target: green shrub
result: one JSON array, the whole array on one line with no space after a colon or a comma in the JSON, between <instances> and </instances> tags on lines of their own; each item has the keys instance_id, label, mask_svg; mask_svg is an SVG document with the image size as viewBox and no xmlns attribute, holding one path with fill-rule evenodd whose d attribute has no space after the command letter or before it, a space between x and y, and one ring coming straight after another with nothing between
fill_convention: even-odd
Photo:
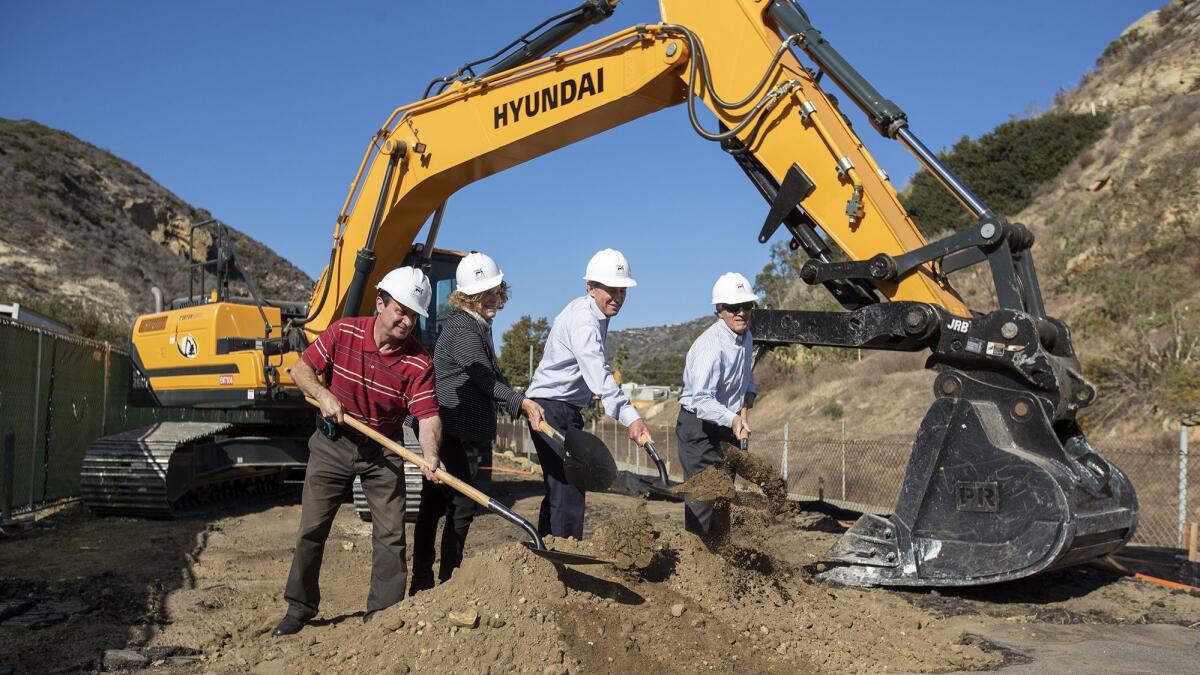
<instances>
[{"instance_id":1,"label":"green shrub","mask_svg":"<svg viewBox=\"0 0 1200 675\"><path fill-rule=\"evenodd\" d=\"M842 418L844 414L844 409L842 405L836 401L830 401L821 408L821 413L835 421Z\"/></svg>"},{"instance_id":2,"label":"green shrub","mask_svg":"<svg viewBox=\"0 0 1200 675\"><path fill-rule=\"evenodd\" d=\"M1110 121L1106 114L1092 115L1057 113L1035 118L1008 122L975 140L964 137L950 151L941 153L942 161L996 213L1007 216L1015 215L1030 203L1035 190L1042 183L1054 177L1083 151L1100 138ZM913 219L924 231L932 233L949 229L960 230L976 222L941 185L932 175L922 169L913 179L911 190L901 200Z\"/></svg>"}]
</instances>

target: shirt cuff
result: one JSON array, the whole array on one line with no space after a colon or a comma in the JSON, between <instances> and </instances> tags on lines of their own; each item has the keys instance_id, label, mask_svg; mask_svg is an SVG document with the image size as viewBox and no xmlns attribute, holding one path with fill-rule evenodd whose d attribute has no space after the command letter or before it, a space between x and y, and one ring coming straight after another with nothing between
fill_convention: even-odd
<instances>
[{"instance_id":1,"label":"shirt cuff","mask_svg":"<svg viewBox=\"0 0 1200 675\"><path fill-rule=\"evenodd\" d=\"M521 410L521 405L524 401L526 397L517 392L513 391L511 395L505 402L507 408L511 416L515 417L519 415Z\"/></svg>"},{"instance_id":2,"label":"shirt cuff","mask_svg":"<svg viewBox=\"0 0 1200 675\"><path fill-rule=\"evenodd\" d=\"M621 409L618 419L624 426L628 427L641 418L637 411L630 403Z\"/></svg>"}]
</instances>

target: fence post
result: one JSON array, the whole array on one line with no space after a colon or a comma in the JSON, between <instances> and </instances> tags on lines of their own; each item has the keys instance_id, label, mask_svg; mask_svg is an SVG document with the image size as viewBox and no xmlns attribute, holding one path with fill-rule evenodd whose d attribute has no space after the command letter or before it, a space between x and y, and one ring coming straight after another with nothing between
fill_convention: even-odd
<instances>
[{"instance_id":1,"label":"fence post","mask_svg":"<svg viewBox=\"0 0 1200 675\"><path fill-rule=\"evenodd\" d=\"M670 431L669 427L664 427L662 436L664 444L665 452L663 453L663 457L668 477L670 476L672 467L671 463L670 442Z\"/></svg>"},{"instance_id":2,"label":"fence post","mask_svg":"<svg viewBox=\"0 0 1200 675\"><path fill-rule=\"evenodd\" d=\"M107 419L109 402L111 349L111 344L105 341L105 351L103 381L102 405L101 428L101 436L107 435Z\"/></svg>"},{"instance_id":3,"label":"fence post","mask_svg":"<svg viewBox=\"0 0 1200 675\"><path fill-rule=\"evenodd\" d=\"M789 456L789 423L785 422L783 429L783 444L782 465L781 469L782 477L786 486L788 483L789 472L788 468Z\"/></svg>"},{"instance_id":4,"label":"fence post","mask_svg":"<svg viewBox=\"0 0 1200 675\"><path fill-rule=\"evenodd\" d=\"M0 526L7 525L12 519L12 510L14 494L15 448L15 433L10 426L5 432L3 439L3 466L4 472L2 506L0 510Z\"/></svg>"},{"instance_id":5,"label":"fence post","mask_svg":"<svg viewBox=\"0 0 1200 675\"><path fill-rule=\"evenodd\" d=\"M841 446L841 494L842 500L846 500L846 449L845 426L845 420L842 421Z\"/></svg>"},{"instance_id":6,"label":"fence post","mask_svg":"<svg viewBox=\"0 0 1200 675\"><path fill-rule=\"evenodd\" d=\"M36 468L39 425L39 418L42 406L40 391L42 356L42 334L39 330L37 334L37 345L34 400L34 413L32 417L31 452L29 499L29 505L32 509L34 499L36 479Z\"/></svg>"},{"instance_id":7,"label":"fence post","mask_svg":"<svg viewBox=\"0 0 1200 675\"><path fill-rule=\"evenodd\" d=\"M1180 433L1179 467L1178 482L1178 530L1177 543L1179 547L1183 546L1184 533L1187 517L1187 488L1188 456L1188 426L1181 424Z\"/></svg>"}]
</instances>

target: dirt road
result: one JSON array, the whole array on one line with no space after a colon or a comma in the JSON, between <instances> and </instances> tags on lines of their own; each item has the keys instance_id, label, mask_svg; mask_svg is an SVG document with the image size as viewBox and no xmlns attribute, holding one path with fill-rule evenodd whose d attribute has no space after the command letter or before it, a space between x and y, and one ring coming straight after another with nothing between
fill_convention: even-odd
<instances>
[{"instance_id":1,"label":"dirt road","mask_svg":"<svg viewBox=\"0 0 1200 675\"><path fill-rule=\"evenodd\" d=\"M282 594L300 510L295 494L255 499L194 512L174 522L95 518L79 506L66 508L0 544L0 672L51 672L102 669L105 650L138 650L108 657L163 673L590 672L943 672L1012 666L1014 670L1060 668L1182 671L1200 657L1200 598L1101 572L1077 568L991 588L939 593L834 588L812 580L810 567L833 539L836 523L818 513L773 518L751 504L736 511L733 544L718 556L682 530L681 506L616 495L590 494L587 541L555 544L606 556L620 564L559 570L519 547L521 532L495 516L480 517L471 532L467 560L452 581L408 600L362 625L370 562L370 524L360 523L349 505L340 512L326 550L321 617L296 636L274 640L268 633L285 610ZM540 500L541 480L498 480L498 497L533 519Z\"/></svg>"}]
</instances>

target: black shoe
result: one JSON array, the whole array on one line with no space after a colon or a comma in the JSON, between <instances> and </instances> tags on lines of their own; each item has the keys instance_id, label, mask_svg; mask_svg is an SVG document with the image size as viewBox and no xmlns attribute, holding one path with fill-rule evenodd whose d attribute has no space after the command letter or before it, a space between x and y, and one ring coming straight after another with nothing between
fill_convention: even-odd
<instances>
[{"instance_id":1,"label":"black shoe","mask_svg":"<svg viewBox=\"0 0 1200 675\"><path fill-rule=\"evenodd\" d=\"M433 589L435 585L432 575L428 577L413 577L410 586L408 595L411 597L422 591Z\"/></svg>"},{"instance_id":2,"label":"black shoe","mask_svg":"<svg viewBox=\"0 0 1200 675\"><path fill-rule=\"evenodd\" d=\"M362 617L362 623L367 624L371 622L374 617L376 613L375 611L367 611Z\"/></svg>"},{"instance_id":3,"label":"black shoe","mask_svg":"<svg viewBox=\"0 0 1200 675\"><path fill-rule=\"evenodd\" d=\"M278 637L296 634L304 627L305 621L290 615L286 615L272 632L272 637Z\"/></svg>"}]
</instances>

